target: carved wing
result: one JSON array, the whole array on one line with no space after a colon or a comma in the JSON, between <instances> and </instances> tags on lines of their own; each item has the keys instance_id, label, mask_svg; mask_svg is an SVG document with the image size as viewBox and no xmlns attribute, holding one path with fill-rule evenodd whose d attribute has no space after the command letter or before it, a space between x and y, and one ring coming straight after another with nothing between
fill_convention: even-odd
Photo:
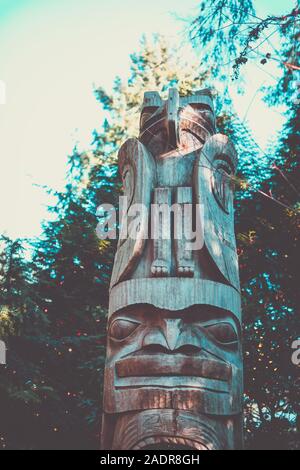
<instances>
[{"instance_id":1,"label":"carved wing","mask_svg":"<svg viewBox=\"0 0 300 470\"><path fill-rule=\"evenodd\" d=\"M236 173L237 161L237 155L233 145L226 135L216 134L207 140L201 151L195 166L194 179L194 185L197 204L202 205L203 214L203 221L204 243L213 261L218 269L228 282L239 291L240 287L238 265L234 227L233 191L232 176Z\"/></svg>"},{"instance_id":2,"label":"carved wing","mask_svg":"<svg viewBox=\"0 0 300 470\"><path fill-rule=\"evenodd\" d=\"M121 230L111 281L111 287L125 279L134 269L143 252L148 235L149 214L152 194L156 177L156 165L153 157L144 145L137 139L128 139L120 149L118 154L119 166L119 170L123 181L124 195L127 199L127 210L123 212L126 217L127 221L126 226L123 224L123 231L125 226L129 229L136 218L130 210L135 203L141 205L145 210L138 219L137 232L135 238L128 236L128 231L125 233Z\"/></svg>"}]
</instances>

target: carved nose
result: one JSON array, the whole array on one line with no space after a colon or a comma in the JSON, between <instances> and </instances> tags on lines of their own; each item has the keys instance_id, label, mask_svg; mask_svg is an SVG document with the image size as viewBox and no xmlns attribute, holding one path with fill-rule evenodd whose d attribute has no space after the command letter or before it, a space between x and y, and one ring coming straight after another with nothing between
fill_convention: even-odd
<instances>
[{"instance_id":1,"label":"carved nose","mask_svg":"<svg viewBox=\"0 0 300 470\"><path fill-rule=\"evenodd\" d=\"M179 336L176 343L176 351L182 353L182 354L191 355L199 353L202 350L201 339L198 335L193 334L193 330L188 329L183 331L182 332Z\"/></svg>"},{"instance_id":2,"label":"carved nose","mask_svg":"<svg viewBox=\"0 0 300 470\"><path fill-rule=\"evenodd\" d=\"M143 338L142 347L152 353L178 353L186 355L193 355L198 354L201 350L200 338L195 335L189 330L184 330L182 331L180 319L168 319L164 321L164 326L151 329Z\"/></svg>"},{"instance_id":3,"label":"carved nose","mask_svg":"<svg viewBox=\"0 0 300 470\"><path fill-rule=\"evenodd\" d=\"M169 94L167 104L167 118L168 134L169 146L171 150L176 149L179 145L180 141L179 136L178 115L179 103L179 95L178 90L174 88L169 88Z\"/></svg>"},{"instance_id":4,"label":"carved nose","mask_svg":"<svg viewBox=\"0 0 300 470\"><path fill-rule=\"evenodd\" d=\"M159 352L163 349L165 350L169 349L168 344L164 335L161 329L159 328L155 328L150 331L144 336L142 344L143 348L145 348L149 351L154 352Z\"/></svg>"},{"instance_id":5,"label":"carved nose","mask_svg":"<svg viewBox=\"0 0 300 470\"><path fill-rule=\"evenodd\" d=\"M165 336L168 347L171 351L175 351L176 347L180 333L180 326L181 320L179 319L167 319L169 320L165 320L164 331L164 336Z\"/></svg>"},{"instance_id":6,"label":"carved nose","mask_svg":"<svg viewBox=\"0 0 300 470\"><path fill-rule=\"evenodd\" d=\"M163 326L158 328L152 329L144 336L143 341L143 347L154 352L161 352L163 348L165 353L173 351L172 352L176 349L176 345L180 334L180 327L181 319L169 319L164 321Z\"/></svg>"}]
</instances>

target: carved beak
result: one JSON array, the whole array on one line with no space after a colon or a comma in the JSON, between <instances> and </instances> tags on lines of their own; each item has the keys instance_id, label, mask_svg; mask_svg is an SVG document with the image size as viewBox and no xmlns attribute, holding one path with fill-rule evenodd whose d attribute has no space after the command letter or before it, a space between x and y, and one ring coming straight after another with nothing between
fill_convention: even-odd
<instances>
[{"instance_id":1,"label":"carved beak","mask_svg":"<svg viewBox=\"0 0 300 470\"><path fill-rule=\"evenodd\" d=\"M174 88L169 88L169 94L167 102L167 114L166 119L167 117L167 123L168 139L170 150L174 150L178 147L180 143L178 118L179 102L179 95L178 90Z\"/></svg>"}]
</instances>

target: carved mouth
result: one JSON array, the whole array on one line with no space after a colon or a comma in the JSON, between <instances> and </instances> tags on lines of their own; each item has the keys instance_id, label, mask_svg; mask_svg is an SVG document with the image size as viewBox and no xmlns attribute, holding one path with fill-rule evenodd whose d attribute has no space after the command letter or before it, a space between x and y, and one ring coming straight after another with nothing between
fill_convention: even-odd
<instances>
[{"instance_id":1,"label":"carved mouth","mask_svg":"<svg viewBox=\"0 0 300 470\"><path fill-rule=\"evenodd\" d=\"M171 355L163 354L157 354L155 355L143 355L128 357L117 362L116 365L116 373L119 378L140 377L174 377L178 376L195 377L208 379L225 382L230 382L232 375L232 370L231 366L223 362L211 359L187 356L178 354Z\"/></svg>"},{"instance_id":2,"label":"carved mouth","mask_svg":"<svg viewBox=\"0 0 300 470\"><path fill-rule=\"evenodd\" d=\"M230 381L232 373L231 366L216 360L208 359L204 359L200 357L192 357L179 354L170 355L166 354L156 354L154 355L143 355L128 357L116 363L116 369L118 377L141 377L182 376L199 377L226 382Z\"/></svg>"}]
</instances>

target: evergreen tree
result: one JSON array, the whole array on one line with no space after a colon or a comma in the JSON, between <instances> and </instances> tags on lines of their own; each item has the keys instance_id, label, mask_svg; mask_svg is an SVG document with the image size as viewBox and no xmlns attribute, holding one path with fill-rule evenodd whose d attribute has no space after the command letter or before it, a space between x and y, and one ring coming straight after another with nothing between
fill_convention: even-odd
<instances>
[{"instance_id":1,"label":"evergreen tree","mask_svg":"<svg viewBox=\"0 0 300 470\"><path fill-rule=\"evenodd\" d=\"M36 286L32 277L31 264L24 256L24 247L21 240L11 240L7 237L1 235L0 242L1 249L0 260L0 337L5 342L7 349L7 366L1 366L0 387L0 412L1 416L0 427L0 447L5 448L30 448L32 444L36 445L36 440L34 411L40 402L42 394L50 392L41 380L40 367L40 357L32 339L37 334L41 341L47 330L48 321L38 304L38 299L36 293ZM32 426L32 434L28 433L27 426ZM41 385L39 389L36 385L39 381Z\"/></svg>"},{"instance_id":2,"label":"evergreen tree","mask_svg":"<svg viewBox=\"0 0 300 470\"><path fill-rule=\"evenodd\" d=\"M127 80L116 79L111 94L100 88L95 93L99 104L105 111L106 119L94 133L93 148L86 152L75 150L69 160L69 172L65 191L56 194L57 204L49 209L53 214L53 219L43 224L43 236L33 242L33 257L24 257L22 242L1 238L3 249L0 256L0 336L8 345L9 362L0 378L0 445L13 449L70 448L97 448L99 444L99 427L101 412L102 373L105 355L106 317L109 281L116 245L114 240L101 241L96 237L97 207L105 202L118 206L118 198L122 191L117 169L116 153L125 138L137 135L139 112L143 91L156 90L164 94L170 86L177 86L183 95L204 86L209 74L216 72L221 56L216 47L223 47L219 40L207 33L206 47L214 46L216 57L214 69L199 70L199 63L183 63L181 50L175 51L161 36L152 41L143 40L140 52L131 56L131 69ZM289 109L282 137L272 153L260 151L247 126L228 112L230 102L218 119L219 130L229 134L239 149L240 167L237 181L237 226L244 305L246 386L245 393L247 448L295 448L298 444L299 385L297 385L296 368L291 362L291 345L297 334L296 307L299 302L297 287L297 260L299 216L298 158L299 154L299 110L292 102L292 77L290 67L282 65L283 76L277 89L271 90L269 98L271 105L283 98ZM285 62L290 62L295 33L288 18L285 31L289 33L282 47ZM247 1L245 10L236 17L240 23L254 16L252 2ZM221 3L237 13L237 3L230 0ZM234 58L242 46L240 42L231 45ZM220 1L210 1L210 7L220 7ZM224 9L222 15L212 17L216 21L228 13ZM217 33L225 25L220 22ZM202 15L210 15L204 8ZM227 38L237 37L231 32Z\"/></svg>"},{"instance_id":3,"label":"evergreen tree","mask_svg":"<svg viewBox=\"0 0 300 470\"><path fill-rule=\"evenodd\" d=\"M269 89L266 98L270 105L284 104L286 108L286 118L281 137L276 145L264 152L257 146L251 137L246 125L235 119L226 123L239 152L240 168L238 183L236 220L239 247L243 300L245 343L245 377L246 435L248 448L273 449L292 449L299 446L299 383L296 366L291 361L293 339L299 338L299 328L296 316L296 309L299 304L297 264L297 253L299 249L299 143L299 106L296 106L293 85L295 78L294 70L299 66L299 30L298 25L299 7L295 8L286 15L276 17L271 15L264 19L256 17L252 2L242 2L239 9L240 21L236 22L237 6L233 0L222 1L214 0L202 3L203 29L200 15L192 26L197 29L197 40L205 42L207 55L225 46L217 45L213 37L226 35L234 41L227 51L227 58L237 77L242 64L252 57L252 50L263 41L270 46L264 35L268 26L276 26L281 46L259 59L264 67L272 60L276 60L281 71L281 75L276 86ZM216 72L220 78L224 56L216 55ZM219 23L214 27L207 19L211 13L214 21ZM235 31L244 27L243 33L236 37ZM213 35L208 35L208 28L213 28Z\"/></svg>"},{"instance_id":4,"label":"evergreen tree","mask_svg":"<svg viewBox=\"0 0 300 470\"><path fill-rule=\"evenodd\" d=\"M105 357L106 329L106 317L110 276L116 245L116 240L98 240L96 233L97 219L96 212L98 205L109 203L118 206L118 198L122 190L118 176L116 155L121 143L129 136L137 135L140 105L144 91L155 89L165 94L169 86L178 85L182 94L202 86L208 72L199 73L198 64L189 64L179 60L181 52L169 47L163 37L157 37L152 41L142 40L140 53L132 54L130 75L127 81L116 79L112 94L108 94L102 89L96 90L96 98L106 114L106 119L95 133L93 149L81 153L75 148L69 160L69 168L66 187L62 193L55 193L57 203L49 209L52 214L51 220L44 223L42 236L32 243L33 257L27 262L20 255L15 269L25 269L24 289L28 289L32 305L28 312L28 322L24 323L24 312L20 311L22 328L17 336L12 330L9 345L11 354L6 372L6 377L1 375L0 386L3 391L5 410L2 421L5 444L8 448L49 448L55 449L78 448L98 448L103 383L102 376ZM44 321L32 331L33 309L39 312ZM9 251L8 246L3 255L6 260L4 269L8 270ZM18 294L22 304L25 295L23 291Z\"/></svg>"}]
</instances>

